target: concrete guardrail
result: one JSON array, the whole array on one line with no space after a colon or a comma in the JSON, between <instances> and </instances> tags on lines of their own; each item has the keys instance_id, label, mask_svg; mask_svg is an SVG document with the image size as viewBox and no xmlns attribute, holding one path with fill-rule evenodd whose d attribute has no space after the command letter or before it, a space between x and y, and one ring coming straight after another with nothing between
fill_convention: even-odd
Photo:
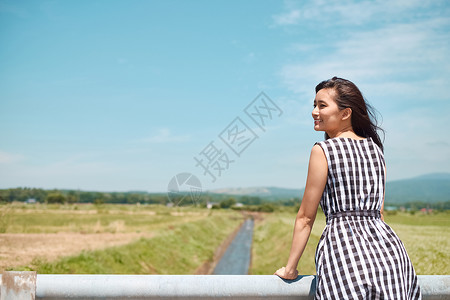
<instances>
[{"instance_id":1,"label":"concrete guardrail","mask_svg":"<svg viewBox=\"0 0 450 300\"><path fill-rule=\"evenodd\" d=\"M33 272L4 272L0 279L0 300L7 299L132 299L242 299L250 300L259 299L313 299L315 290L315 276L301 276L292 281L285 281L273 275L46 275ZM418 276L424 300L445 299L450 299L450 275L421 275Z\"/></svg>"}]
</instances>

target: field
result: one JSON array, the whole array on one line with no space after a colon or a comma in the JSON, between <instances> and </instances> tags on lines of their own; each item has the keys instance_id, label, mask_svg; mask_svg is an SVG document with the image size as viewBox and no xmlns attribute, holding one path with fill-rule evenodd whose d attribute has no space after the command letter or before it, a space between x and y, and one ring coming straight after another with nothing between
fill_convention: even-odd
<instances>
[{"instance_id":1,"label":"field","mask_svg":"<svg viewBox=\"0 0 450 300\"><path fill-rule=\"evenodd\" d=\"M34 270L43 273L175 274L207 274L217 261L235 231L243 221L243 215L239 212L231 210L211 210L196 208L171 208L153 205L38 205L14 204L0 206L0 270ZM444 212L427 215L417 213L413 215L399 212L386 215L386 221L401 238L412 260L417 273L426 275L449 274L450 264L450 212ZM287 207L277 213L257 213L252 250L251 274L272 274L278 268L285 264L289 253L295 214L292 208ZM299 265L300 274L315 274L314 259L315 249L325 224L323 214L319 213L306 249Z\"/></svg>"},{"instance_id":2,"label":"field","mask_svg":"<svg viewBox=\"0 0 450 300\"><path fill-rule=\"evenodd\" d=\"M41 273L98 273L173 274L189 274L201 272L205 265L213 264L216 251L222 243L242 222L242 216L239 212L186 208L169 208L157 206L107 205L97 207L92 205L60 206L29 205L16 204L0 207L2 215L0 242L0 270L35 270Z\"/></svg>"},{"instance_id":3,"label":"field","mask_svg":"<svg viewBox=\"0 0 450 300\"><path fill-rule=\"evenodd\" d=\"M399 212L386 215L384 220L397 234L403 242L412 261L417 274L428 275L439 275L450 274L450 218L450 212L445 212L427 215L419 213L413 215ZM256 223L254 235L251 274L272 274L276 269L285 265L289 254L295 215L294 211L289 213L278 213L266 215L265 218ZM320 212L317 217L308 244L300 261L298 270L300 274L315 274L314 258L315 250L325 224L324 214Z\"/></svg>"}]
</instances>

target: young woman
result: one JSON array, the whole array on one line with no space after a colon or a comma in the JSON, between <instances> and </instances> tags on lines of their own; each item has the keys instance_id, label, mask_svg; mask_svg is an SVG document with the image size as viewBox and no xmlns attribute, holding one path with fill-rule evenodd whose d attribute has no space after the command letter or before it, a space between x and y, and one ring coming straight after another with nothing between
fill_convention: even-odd
<instances>
[{"instance_id":1,"label":"young woman","mask_svg":"<svg viewBox=\"0 0 450 300\"><path fill-rule=\"evenodd\" d=\"M314 144L311 153L304 196L295 222L292 246L286 267L281 268L274 273L284 279L295 279L298 275L297 266L310 234L316 215L319 202L326 217L326 226L317 247L315 260L317 276L316 299L422 299L415 272L403 244L390 227L384 223L383 212L386 171L382 144L377 131L378 127L372 120L373 114L358 88L351 82L341 78L334 77L317 85L312 116L314 120L314 130L325 132L325 141Z\"/></svg>"}]
</instances>

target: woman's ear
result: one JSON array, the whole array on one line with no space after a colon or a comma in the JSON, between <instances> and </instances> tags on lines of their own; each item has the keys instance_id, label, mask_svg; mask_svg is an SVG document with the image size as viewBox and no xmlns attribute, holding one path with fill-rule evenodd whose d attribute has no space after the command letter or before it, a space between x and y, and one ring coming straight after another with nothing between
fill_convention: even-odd
<instances>
[{"instance_id":1,"label":"woman's ear","mask_svg":"<svg viewBox=\"0 0 450 300\"><path fill-rule=\"evenodd\" d=\"M350 108L345 108L343 112L342 119L342 120L346 120L350 118L352 113L352 109Z\"/></svg>"}]
</instances>

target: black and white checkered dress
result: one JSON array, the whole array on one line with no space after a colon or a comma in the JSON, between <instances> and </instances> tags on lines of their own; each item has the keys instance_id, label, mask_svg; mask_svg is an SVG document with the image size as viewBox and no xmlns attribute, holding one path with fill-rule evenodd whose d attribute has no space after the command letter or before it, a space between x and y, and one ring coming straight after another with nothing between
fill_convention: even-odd
<instances>
[{"instance_id":1,"label":"black and white checkered dress","mask_svg":"<svg viewBox=\"0 0 450 300\"><path fill-rule=\"evenodd\" d=\"M316 264L317 278L316 299L421 299L420 290L415 272L403 244L391 228L380 219L380 211L384 197L385 177L385 165L383 153L371 138L360 140L338 137L317 143L323 148L328 164L328 179L320 204L327 218L327 224L318 245L316 252Z\"/></svg>"}]
</instances>

